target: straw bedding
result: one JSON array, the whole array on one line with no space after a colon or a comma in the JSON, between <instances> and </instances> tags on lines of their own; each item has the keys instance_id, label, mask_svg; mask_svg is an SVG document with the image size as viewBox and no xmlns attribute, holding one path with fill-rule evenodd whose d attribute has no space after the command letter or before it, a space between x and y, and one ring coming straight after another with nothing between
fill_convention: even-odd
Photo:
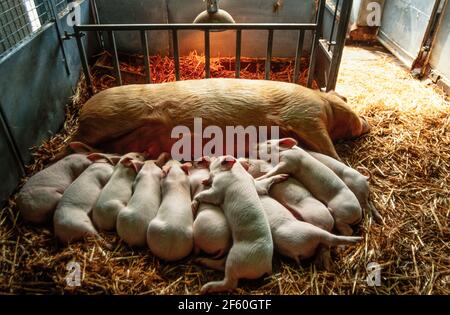
<instances>
[{"instance_id":1,"label":"straw bedding","mask_svg":"<svg viewBox=\"0 0 450 315\"><path fill-rule=\"evenodd\" d=\"M255 281L241 281L236 293L261 294L449 294L450 266L449 222L450 200L450 104L440 92L422 82L414 80L390 55L379 48L364 49L356 47L346 47L338 84L338 92L347 96L352 107L367 118L373 128L371 133L355 141L337 144L338 153L350 166L361 168L371 176L372 200L385 219L385 226L378 226L367 217L357 232L365 237L359 245L332 251L335 267L333 272L318 271L309 260L298 266L287 258L274 257L274 275ZM34 227L21 221L12 195L8 204L0 213L0 293L85 293L94 294L111 293L134 294L194 294L208 281L222 278L222 274L192 264L189 259L176 263L164 263L155 258L146 249L138 250L129 248L119 240L115 233L105 234L105 238L115 246L112 251L91 240L63 247L54 240L51 227ZM85 80L81 80L75 96L67 108L67 119L62 132L33 151L35 160L28 168L29 176L44 167L76 128L79 108L87 98ZM81 268L82 286L74 288L66 287L66 264L71 261L79 262ZM366 264L374 261L381 265L382 286L370 288L366 283ZM195 75L202 76L201 56L192 55L182 60L182 73L199 62ZM155 69L163 72L166 81L172 70L170 60L155 56L151 63L159 65L161 60L168 63ZM272 78L288 81L292 71L292 62L287 62ZM94 72L96 90L105 88L114 81L103 74L101 78ZM217 59L212 61L212 76L229 71ZM263 67L252 74L257 78L263 78ZM153 76L159 83L163 75L159 79L154 72Z\"/></svg>"}]
</instances>

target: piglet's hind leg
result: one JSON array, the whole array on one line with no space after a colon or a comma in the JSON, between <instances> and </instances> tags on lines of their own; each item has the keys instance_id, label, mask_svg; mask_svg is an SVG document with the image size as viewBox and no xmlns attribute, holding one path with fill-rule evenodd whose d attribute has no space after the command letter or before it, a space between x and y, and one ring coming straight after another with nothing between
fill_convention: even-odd
<instances>
[{"instance_id":1,"label":"piglet's hind leg","mask_svg":"<svg viewBox=\"0 0 450 315\"><path fill-rule=\"evenodd\" d=\"M267 173L264 175L256 179L258 181L259 181L270 178L271 177L282 174L287 173L285 169L286 165L285 163L281 162L278 164Z\"/></svg>"},{"instance_id":2,"label":"piglet's hind leg","mask_svg":"<svg viewBox=\"0 0 450 315\"><path fill-rule=\"evenodd\" d=\"M225 257L221 259L200 258L194 260L195 263L202 265L208 268L220 271L224 271L225 267L226 259L226 257Z\"/></svg>"},{"instance_id":3,"label":"piglet's hind leg","mask_svg":"<svg viewBox=\"0 0 450 315\"><path fill-rule=\"evenodd\" d=\"M212 293L221 292L232 291L237 287L238 281L237 279L231 279L227 277L225 277L225 279L221 281L218 281L210 282L205 285L201 288L201 294L205 294Z\"/></svg>"}]
</instances>

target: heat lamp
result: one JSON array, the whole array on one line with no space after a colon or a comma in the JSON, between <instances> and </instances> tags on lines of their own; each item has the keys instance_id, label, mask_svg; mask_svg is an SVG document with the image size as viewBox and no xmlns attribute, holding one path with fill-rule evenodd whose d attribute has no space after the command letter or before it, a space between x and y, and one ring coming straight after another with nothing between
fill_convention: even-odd
<instances>
[{"instance_id":1,"label":"heat lamp","mask_svg":"<svg viewBox=\"0 0 450 315\"><path fill-rule=\"evenodd\" d=\"M206 10L200 13L195 19L193 23L197 24L210 23L235 23L233 18L227 11L219 9L218 0L206 0Z\"/></svg>"}]
</instances>

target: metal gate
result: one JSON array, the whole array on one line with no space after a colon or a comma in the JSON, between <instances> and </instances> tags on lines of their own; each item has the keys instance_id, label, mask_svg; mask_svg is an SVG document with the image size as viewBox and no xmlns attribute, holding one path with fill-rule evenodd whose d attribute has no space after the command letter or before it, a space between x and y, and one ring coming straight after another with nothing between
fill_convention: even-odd
<instances>
[{"instance_id":1,"label":"metal gate","mask_svg":"<svg viewBox=\"0 0 450 315\"><path fill-rule=\"evenodd\" d=\"M74 34L68 34L68 38L72 37L76 38L85 77L91 93L93 93L93 88L86 51L81 38L88 32L97 32L98 38L104 34L109 42L114 64L115 78L118 85L122 85L115 34L119 31L132 31L140 33L142 52L144 58L146 75L148 84L152 82L150 72L147 31L170 31L173 52L176 80L180 80L180 59L178 37L181 30L196 30L204 33L205 61L205 78L210 78L210 31L219 29L235 31L236 45L236 72L235 77L240 78L240 65L242 33L247 30L267 30L267 43L265 67L265 78L269 80L275 30L290 30L298 31L293 82L298 82L300 60L304 46L305 32L311 32L314 36L310 47L310 61L308 67L307 87L311 87L313 79L317 77L317 62L318 56L324 55L329 64L325 80L318 80L321 88L328 91L335 88L338 71L345 42L347 28L351 12L352 0L342 0L341 7L336 6L329 38L324 39L324 14L327 0L319 0L314 23L282 23L272 24L268 23L206 24L101 24L79 25L74 26Z\"/></svg>"},{"instance_id":2,"label":"metal gate","mask_svg":"<svg viewBox=\"0 0 450 315\"><path fill-rule=\"evenodd\" d=\"M435 26L438 9L443 1L439 0L424 1L420 0L400 0L396 1L386 1L383 11L383 15L378 38L382 44L386 47L407 66L411 69L422 66L422 55L426 54L430 48L429 40Z\"/></svg>"}]
</instances>

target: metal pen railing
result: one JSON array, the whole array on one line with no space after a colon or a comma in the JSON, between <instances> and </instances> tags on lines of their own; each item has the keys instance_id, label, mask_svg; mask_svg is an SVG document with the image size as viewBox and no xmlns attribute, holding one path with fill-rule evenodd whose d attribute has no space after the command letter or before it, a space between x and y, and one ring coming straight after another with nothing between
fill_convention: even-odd
<instances>
[{"instance_id":1,"label":"metal pen railing","mask_svg":"<svg viewBox=\"0 0 450 315\"><path fill-rule=\"evenodd\" d=\"M157 31L166 30L171 31L171 36L175 69L175 76L176 80L180 80L180 59L178 39L178 32L182 30L198 30L204 32L205 55L205 78L210 78L210 61L211 57L210 44L210 32L217 29L226 30L236 30L236 78L240 78L240 66L242 39L242 31L249 30L268 30L268 36L265 69L265 78L270 80L270 70L273 47L273 36L275 30L295 30L299 31L297 53L295 61L295 70L294 81L297 82L299 73L300 61L303 45L304 36L306 31L311 31L318 35L319 31L321 18L317 18L317 23L300 23L278 24L263 23L253 24L143 24L116 24L94 25L84 25L74 26L74 32L73 36L77 38L78 46L80 53L83 70L89 87L92 92L92 82L84 44L81 39L85 32L107 32L109 35L117 84L121 86L120 71L120 67L117 55L117 47L115 37L115 32L126 31L132 31L141 32L141 38L144 55L147 78L147 82L151 83L148 61L148 49L144 48L148 45L147 31ZM312 53L310 60L309 68L314 69L314 65L317 57ZM308 86L311 86L312 82L313 71L309 71ZM319 36L314 35L313 47L317 47L317 43ZM322 5L319 11L325 9Z\"/></svg>"}]
</instances>

